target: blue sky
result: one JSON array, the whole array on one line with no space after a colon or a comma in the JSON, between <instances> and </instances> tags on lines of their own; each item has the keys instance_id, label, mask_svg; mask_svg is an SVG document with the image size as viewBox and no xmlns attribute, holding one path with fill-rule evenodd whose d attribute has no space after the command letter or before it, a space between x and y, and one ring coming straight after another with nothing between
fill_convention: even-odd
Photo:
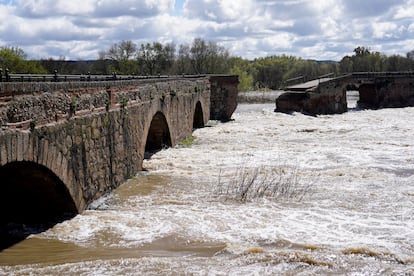
<instances>
[{"instance_id":1,"label":"blue sky","mask_svg":"<svg viewBox=\"0 0 414 276\"><path fill-rule=\"evenodd\" d=\"M175 14L178 15L182 15L182 11L184 2L184 0L176 0L175 3L174 10L175 8Z\"/></svg>"},{"instance_id":2,"label":"blue sky","mask_svg":"<svg viewBox=\"0 0 414 276\"><path fill-rule=\"evenodd\" d=\"M112 45L123 40L131 40L137 44L157 41L162 43L189 44L198 37L215 42L227 48L231 54L250 59L266 56L287 54L304 58L323 60L340 60L343 56L352 54L354 48L362 46L390 55L396 54L403 55L414 49L414 0L282 0L105 0L0 0L0 46L16 46L21 48L32 58L96 59L99 52L107 50Z\"/></svg>"}]
</instances>

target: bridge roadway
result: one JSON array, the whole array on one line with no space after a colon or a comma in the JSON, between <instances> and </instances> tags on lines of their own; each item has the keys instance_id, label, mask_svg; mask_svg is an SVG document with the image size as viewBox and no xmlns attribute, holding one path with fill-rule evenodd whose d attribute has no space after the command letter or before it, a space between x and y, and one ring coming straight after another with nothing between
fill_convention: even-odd
<instances>
[{"instance_id":1,"label":"bridge roadway","mask_svg":"<svg viewBox=\"0 0 414 276\"><path fill-rule=\"evenodd\" d=\"M181 77L146 79L56 82L0 82L0 239L5 232L4 228L11 224L44 223L73 216L81 212L93 201L112 190L142 169L143 159L164 147L173 146L192 134L193 129L203 127L209 119L225 121L229 120L237 105L237 92L238 76L210 76Z\"/></svg>"},{"instance_id":2,"label":"bridge roadway","mask_svg":"<svg viewBox=\"0 0 414 276\"><path fill-rule=\"evenodd\" d=\"M401 107L414 106L414 72L357 72L333 78L322 78L299 84L287 87L287 91L276 99L276 107L275 111L288 113L295 111L313 115L322 114L334 114L343 113L348 110L347 106L346 91L353 90L359 91L359 97L358 106L361 108L369 108L374 109L390 107Z\"/></svg>"}]
</instances>

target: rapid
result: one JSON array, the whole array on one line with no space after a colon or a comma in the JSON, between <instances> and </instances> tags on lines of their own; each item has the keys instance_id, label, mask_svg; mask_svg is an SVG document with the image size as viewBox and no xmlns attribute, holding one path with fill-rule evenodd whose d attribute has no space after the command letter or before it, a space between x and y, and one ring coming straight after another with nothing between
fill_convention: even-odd
<instances>
[{"instance_id":1,"label":"rapid","mask_svg":"<svg viewBox=\"0 0 414 276\"><path fill-rule=\"evenodd\" d=\"M180 145L160 151L144 162L145 171L141 172L111 193L95 202L83 213L0 252L0 275L279 275L319 275L323 274L362 275L414 275L414 108L370 110L357 110L351 101L349 112L339 115L306 116L299 113L285 114L274 112L274 104L239 104L232 121L226 123L210 122L208 126L194 131L195 141L190 145ZM301 199L282 197L260 197L242 202L218 192L218 184L234 180L239 169L263 167L276 169L280 166L295 173L294 182L311 187Z\"/></svg>"}]
</instances>

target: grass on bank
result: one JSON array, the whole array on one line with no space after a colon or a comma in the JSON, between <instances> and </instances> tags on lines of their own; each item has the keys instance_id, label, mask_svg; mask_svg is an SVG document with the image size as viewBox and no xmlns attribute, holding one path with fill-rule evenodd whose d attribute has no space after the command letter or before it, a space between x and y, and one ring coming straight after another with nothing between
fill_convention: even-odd
<instances>
[{"instance_id":1,"label":"grass on bank","mask_svg":"<svg viewBox=\"0 0 414 276\"><path fill-rule=\"evenodd\" d=\"M178 141L178 146L183 147L189 147L193 144L196 139L196 136L191 135L189 136L183 140L179 142Z\"/></svg>"}]
</instances>

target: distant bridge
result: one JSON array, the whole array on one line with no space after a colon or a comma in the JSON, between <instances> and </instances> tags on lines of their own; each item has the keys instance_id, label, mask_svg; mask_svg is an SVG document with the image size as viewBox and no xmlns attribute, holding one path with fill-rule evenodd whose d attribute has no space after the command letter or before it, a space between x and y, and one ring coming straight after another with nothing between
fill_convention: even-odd
<instances>
[{"instance_id":1,"label":"distant bridge","mask_svg":"<svg viewBox=\"0 0 414 276\"><path fill-rule=\"evenodd\" d=\"M92 76L80 79L56 77L52 75L38 77L22 75L12 79L11 75L0 83L0 226L15 223L38 223L62 218L65 214L70 216L81 212L94 200L114 189L142 169L143 160L146 154L171 146L191 135L193 129L203 127L209 119L228 121L236 108L238 77L225 75L126 78L111 76L107 79L96 79Z\"/></svg>"},{"instance_id":2,"label":"distant bridge","mask_svg":"<svg viewBox=\"0 0 414 276\"><path fill-rule=\"evenodd\" d=\"M359 72L336 77L323 77L307 82L290 86L286 88L287 91L276 99L276 107L275 111L288 113L293 111L309 114L335 114L347 112L348 108L347 106L346 91L355 90L359 91L359 97L358 106L362 108L367 108L374 109L390 107L401 107L414 106L414 72Z\"/></svg>"}]
</instances>

